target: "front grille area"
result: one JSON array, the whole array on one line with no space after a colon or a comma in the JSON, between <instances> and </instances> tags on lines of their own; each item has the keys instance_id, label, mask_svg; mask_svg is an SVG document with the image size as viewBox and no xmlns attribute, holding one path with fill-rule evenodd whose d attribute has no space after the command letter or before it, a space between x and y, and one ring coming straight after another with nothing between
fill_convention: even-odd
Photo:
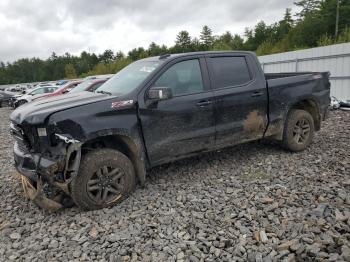
<instances>
[{"instance_id":1,"label":"front grille area","mask_svg":"<svg viewBox=\"0 0 350 262\"><path fill-rule=\"evenodd\" d=\"M11 122L10 126L10 130L13 137L14 137L17 142L18 146L21 150L25 152L30 151L32 147L31 146L30 141L27 134L26 134L21 126L15 123Z\"/></svg>"}]
</instances>

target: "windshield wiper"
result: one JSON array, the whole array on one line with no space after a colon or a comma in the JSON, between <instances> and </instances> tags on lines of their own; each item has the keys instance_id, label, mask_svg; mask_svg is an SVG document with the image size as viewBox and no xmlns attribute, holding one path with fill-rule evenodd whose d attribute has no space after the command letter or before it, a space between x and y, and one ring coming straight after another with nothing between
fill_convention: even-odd
<instances>
[{"instance_id":1,"label":"windshield wiper","mask_svg":"<svg viewBox=\"0 0 350 262\"><path fill-rule=\"evenodd\" d=\"M105 94L112 95L112 93L107 91L102 90L98 90L97 92L96 90L96 93L100 93Z\"/></svg>"}]
</instances>

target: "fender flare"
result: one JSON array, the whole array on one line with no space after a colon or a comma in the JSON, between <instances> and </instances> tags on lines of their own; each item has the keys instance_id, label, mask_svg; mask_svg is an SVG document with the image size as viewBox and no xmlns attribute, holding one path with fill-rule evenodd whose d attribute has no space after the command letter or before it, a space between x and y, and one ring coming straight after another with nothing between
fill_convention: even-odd
<instances>
[{"instance_id":1,"label":"fender flare","mask_svg":"<svg viewBox=\"0 0 350 262\"><path fill-rule=\"evenodd\" d=\"M143 144L139 134L131 134L125 129L106 129L108 130L103 130L93 133L86 137L82 142L82 147L88 143L97 140L95 141L101 140L105 140L109 138L114 138L116 143L115 147L112 145L108 146L108 147L116 148L119 146L124 147L122 148L128 152L123 152L127 155L132 162L134 166L136 175L139 182L141 186L145 186L146 176L146 156Z\"/></svg>"}]
</instances>

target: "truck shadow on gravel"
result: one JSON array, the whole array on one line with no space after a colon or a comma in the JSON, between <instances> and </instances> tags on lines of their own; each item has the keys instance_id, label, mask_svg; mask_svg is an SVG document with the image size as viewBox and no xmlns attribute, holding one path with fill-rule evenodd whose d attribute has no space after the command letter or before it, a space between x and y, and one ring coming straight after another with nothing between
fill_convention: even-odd
<instances>
[{"instance_id":1,"label":"truck shadow on gravel","mask_svg":"<svg viewBox=\"0 0 350 262\"><path fill-rule=\"evenodd\" d=\"M246 173L251 173L248 171L257 171L255 175L257 179L266 179L271 177L262 172L263 166L259 164L256 168L251 162L263 155L286 154L293 154L286 151L275 142L267 140L261 140L234 146L215 151L202 154L198 156L191 157L162 165L149 170L147 177L147 183L156 184L166 182L181 182L182 179L191 181L192 182L199 182L205 178L207 174L202 172L212 169L213 173L209 174L212 179L218 178L221 176L220 169L231 169L233 174L237 175L238 171L242 171L241 167L247 168ZM253 174L248 174L247 180L255 179ZM225 166L220 166L224 162ZM232 165L230 167L229 165L231 161ZM228 172L224 172L225 175Z\"/></svg>"}]
</instances>

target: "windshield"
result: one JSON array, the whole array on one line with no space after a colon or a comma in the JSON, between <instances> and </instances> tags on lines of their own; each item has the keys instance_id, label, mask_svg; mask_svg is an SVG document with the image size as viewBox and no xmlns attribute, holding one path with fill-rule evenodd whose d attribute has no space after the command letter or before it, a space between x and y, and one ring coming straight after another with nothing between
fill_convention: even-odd
<instances>
[{"instance_id":1,"label":"windshield","mask_svg":"<svg viewBox=\"0 0 350 262\"><path fill-rule=\"evenodd\" d=\"M140 84L149 76L151 72L157 68L160 65L161 61L139 61L131 64L126 67L120 71L96 90L96 92L102 92L111 93L118 96L127 94L134 90Z\"/></svg>"},{"instance_id":2,"label":"windshield","mask_svg":"<svg viewBox=\"0 0 350 262\"><path fill-rule=\"evenodd\" d=\"M44 93L44 88L42 87L35 89L28 93L29 94L31 95L42 94Z\"/></svg>"},{"instance_id":3,"label":"windshield","mask_svg":"<svg viewBox=\"0 0 350 262\"><path fill-rule=\"evenodd\" d=\"M63 90L67 90L69 91L73 89L74 87L78 85L78 83L73 82L69 82L63 85L59 86L58 87L55 91L55 93L59 93Z\"/></svg>"},{"instance_id":4,"label":"windshield","mask_svg":"<svg viewBox=\"0 0 350 262\"><path fill-rule=\"evenodd\" d=\"M70 93L73 93L85 91L92 83L93 85L93 81L85 81L83 82L75 87L75 88L70 91Z\"/></svg>"}]
</instances>

